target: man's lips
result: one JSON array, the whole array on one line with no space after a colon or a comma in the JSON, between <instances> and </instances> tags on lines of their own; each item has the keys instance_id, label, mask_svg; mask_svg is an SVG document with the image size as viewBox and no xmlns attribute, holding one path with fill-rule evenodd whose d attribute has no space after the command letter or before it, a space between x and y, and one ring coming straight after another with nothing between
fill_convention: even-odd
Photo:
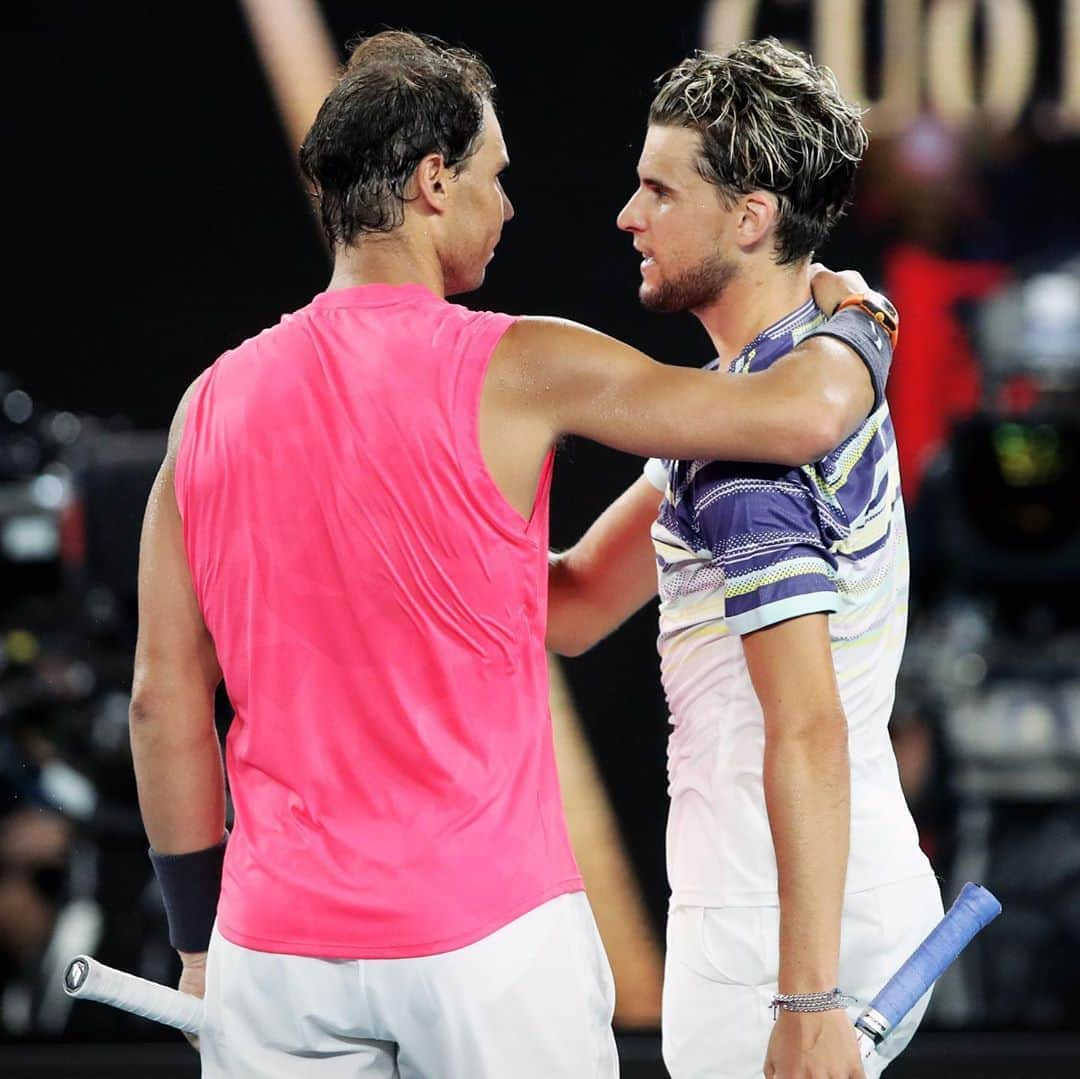
<instances>
[{"instance_id":1,"label":"man's lips","mask_svg":"<svg viewBox=\"0 0 1080 1079\"><path fill-rule=\"evenodd\" d=\"M635 251L641 256L641 269L643 270L656 264L652 255L648 251L635 247Z\"/></svg>"}]
</instances>

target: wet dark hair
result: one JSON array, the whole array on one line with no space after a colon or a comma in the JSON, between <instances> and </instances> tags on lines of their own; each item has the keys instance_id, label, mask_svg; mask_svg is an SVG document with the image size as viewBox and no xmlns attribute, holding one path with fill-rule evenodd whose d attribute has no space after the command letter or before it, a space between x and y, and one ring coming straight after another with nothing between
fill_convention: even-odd
<instances>
[{"instance_id":1,"label":"wet dark hair","mask_svg":"<svg viewBox=\"0 0 1080 1079\"><path fill-rule=\"evenodd\" d=\"M448 168L459 171L477 150L483 125L484 104L492 98L494 84L490 70L479 56L463 48L451 47L434 37L391 29L352 43L351 53L337 83L324 102L299 151L299 165L317 200L323 227L331 246L349 245L364 234L388 232L403 223L406 188L419 162L429 153L441 153Z\"/></svg>"},{"instance_id":2,"label":"wet dark hair","mask_svg":"<svg viewBox=\"0 0 1080 1079\"><path fill-rule=\"evenodd\" d=\"M824 241L850 201L857 166L869 142L858 107L842 98L834 74L804 54L788 48L772 37L743 43L726 55L698 52L661 77L648 117L651 124L679 126L698 132L702 143L697 169L702 177L719 188L726 203L753 190L765 190L777 196L779 207L775 238L776 262L787 265L807 257Z\"/></svg>"}]
</instances>

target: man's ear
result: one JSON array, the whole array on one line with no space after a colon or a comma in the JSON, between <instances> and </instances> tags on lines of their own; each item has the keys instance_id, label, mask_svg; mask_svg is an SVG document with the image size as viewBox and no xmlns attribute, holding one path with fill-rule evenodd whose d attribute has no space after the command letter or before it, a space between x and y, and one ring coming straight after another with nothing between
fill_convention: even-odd
<instances>
[{"instance_id":1,"label":"man's ear","mask_svg":"<svg viewBox=\"0 0 1080 1079\"><path fill-rule=\"evenodd\" d=\"M768 191L753 191L742 197L739 217L736 229L736 234L739 245L745 249L755 248L770 235L775 226L779 212L779 204L776 196Z\"/></svg>"},{"instance_id":2,"label":"man's ear","mask_svg":"<svg viewBox=\"0 0 1080 1079\"><path fill-rule=\"evenodd\" d=\"M414 176L417 197L421 199L435 212L442 212L447 198L450 175L441 154L433 153L425 156L417 166Z\"/></svg>"}]
</instances>

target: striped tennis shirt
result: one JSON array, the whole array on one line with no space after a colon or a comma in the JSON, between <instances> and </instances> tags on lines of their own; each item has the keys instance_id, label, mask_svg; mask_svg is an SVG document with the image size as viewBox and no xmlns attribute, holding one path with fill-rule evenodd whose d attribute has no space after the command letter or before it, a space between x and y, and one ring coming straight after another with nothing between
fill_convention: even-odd
<instances>
[{"instance_id":1,"label":"striped tennis shirt","mask_svg":"<svg viewBox=\"0 0 1080 1079\"><path fill-rule=\"evenodd\" d=\"M908 592L908 557L895 439L887 404L882 404L850 438L822 460L802 468L717 461L649 461L645 474L665 494L652 533L657 556L660 599L659 649L663 682L670 709L668 867L673 905L771 905L777 902L776 866L763 788L764 721L744 657L741 635L802 615L828 612L834 664L848 722L851 760L851 844L846 886L850 893L931 871L901 789L888 729L905 635ZM758 335L727 367L734 374L765 370L825 320L811 300Z\"/></svg>"}]
</instances>

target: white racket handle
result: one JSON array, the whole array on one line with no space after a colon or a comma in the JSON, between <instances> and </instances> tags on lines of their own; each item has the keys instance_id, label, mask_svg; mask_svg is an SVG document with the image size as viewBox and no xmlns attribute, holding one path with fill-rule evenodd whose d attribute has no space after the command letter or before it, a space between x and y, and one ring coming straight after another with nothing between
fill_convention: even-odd
<instances>
[{"instance_id":1,"label":"white racket handle","mask_svg":"<svg viewBox=\"0 0 1080 1079\"><path fill-rule=\"evenodd\" d=\"M871 1059L877 1051L878 1045L867 1034L860 1030L856 1030L859 1055L862 1061L867 1061Z\"/></svg>"},{"instance_id":2,"label":"white racket handle","mask_svg":"<svg viewBox=\"0 0 1080 1079\"><path fill-rule=\"evenodd\" d=\"M199 1033L204 1018L204 1001L200 998L107 966L86 955L79 955L70 961L64 973L64 988L67 995L80 999L97 1001L194 1035Z\"/></svg>"}]
</instances>

